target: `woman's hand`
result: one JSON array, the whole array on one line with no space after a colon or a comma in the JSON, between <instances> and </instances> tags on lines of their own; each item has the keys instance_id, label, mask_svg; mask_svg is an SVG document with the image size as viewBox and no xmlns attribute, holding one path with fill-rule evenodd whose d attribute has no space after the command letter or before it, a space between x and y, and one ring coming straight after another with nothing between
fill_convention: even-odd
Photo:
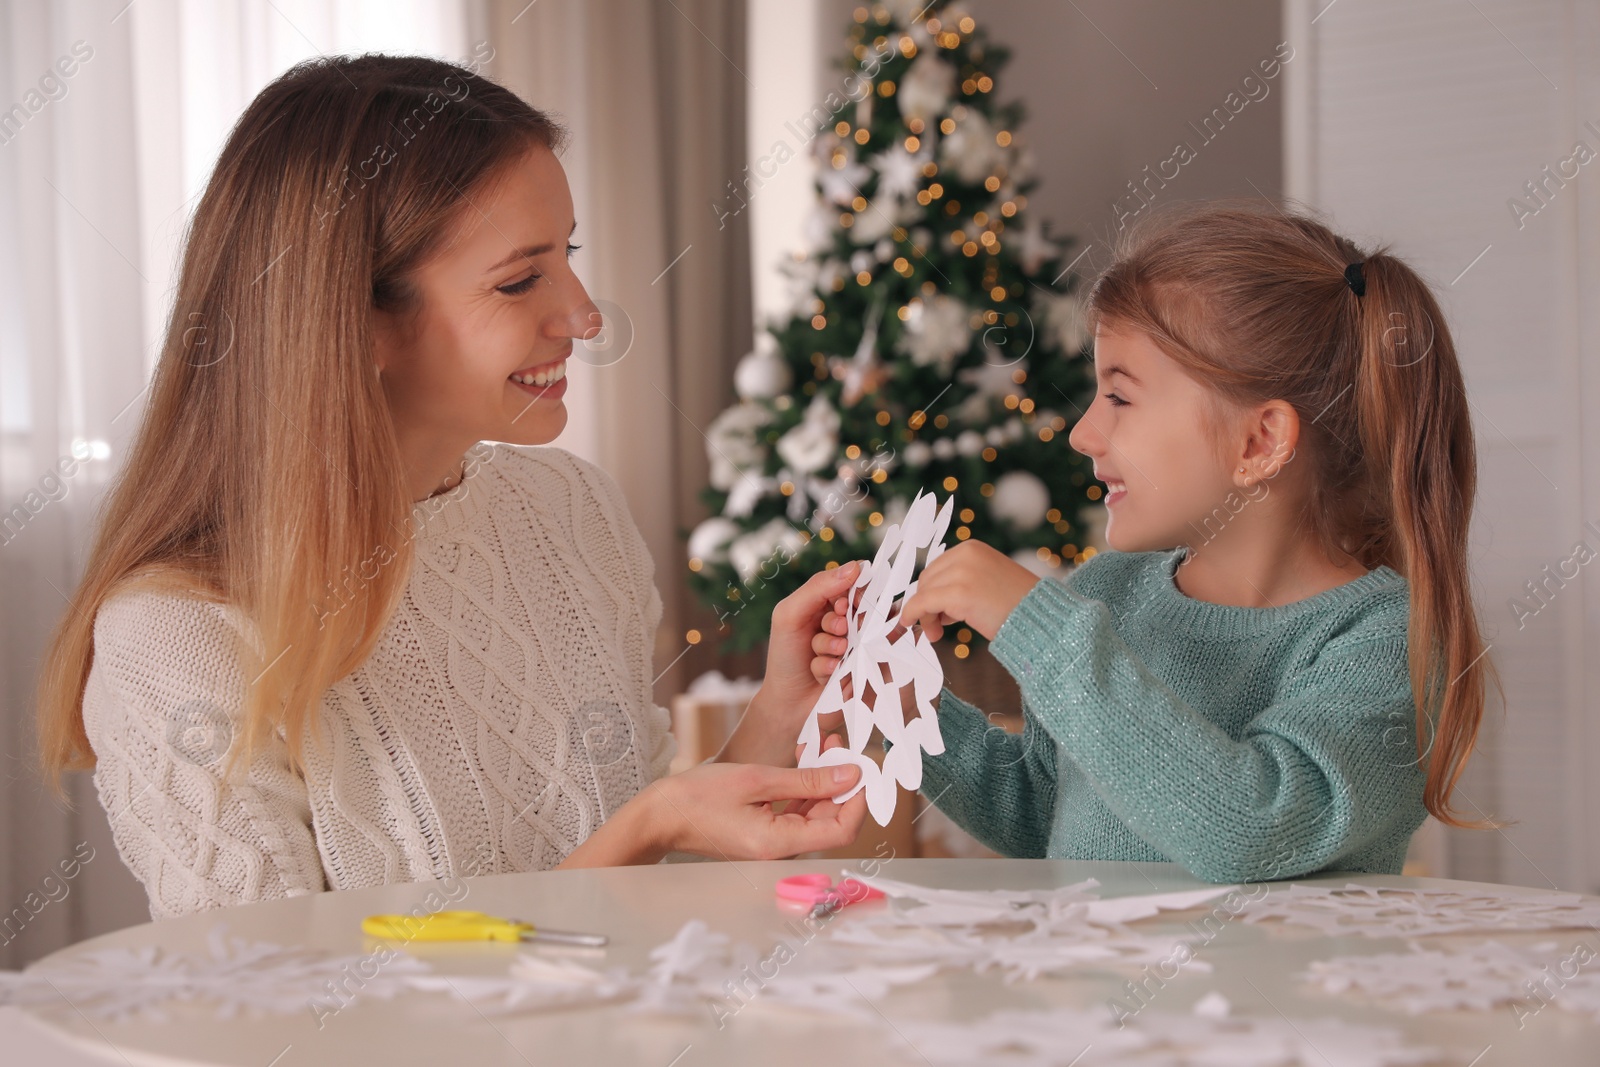
<instances>
[{"instance_id":1,"label":"woman's hand","mask_svg":"<svg viewBox=\"0 0 1600 1067\"><path fill-rule=\"evenodd\" d=\"M985 543L968 540L944 552L918 577L917 591L904 606L900 618L907 625L920 622L930 640L939 641L946 625L963 621L991 641L1009 615L1040 580L1034 573Z\"/></svg>"},{"instance_id":2,"label":"woman's hand","mask_svg":"<svg viewBox=\"0 0 1600 1067\"><path fill-rule=\"evenodd\" d=\"M784 769L755 764L740 765L712 763L654 782L640 797L654 793L659 839L668 851L683 851L725 860L766 860L786 858L804 852L840 847L855 841L867 812L864 790L840 806L830 799L854 786L862 771L854 765ZM781 814L773 805L794 800Z\"/></svg>"},{"instance_id":3,"label":"woman's hand","mask_svg":"<svg viewBox=\"0 0 1600 1067\"><path fill-rule=\"evenodd\" d=\"M860 563L855 560L832 570L817 572L798 590L780 602L773 611L765 677L762 686L717 758L718 762L761 763L776 766L793 766L794 741L827 681L827 673L818 674L818 658L813 643L835 599L847 595L859 573Z\"/></svg>"},{"instance_id":4,"label":"woman's hand","mask_svg":"<svg viewBox=\"0 0 1600 1067\"><path fill-rule=\"evenodd\" d=\"M846 590L844 595L838 597L823 615L812 638L812 651L814 656L810 663L813 675L819 684L825 686L833 673L841 665L843 656L847 648L848 621L847 616L851 608L851 590Z\"/></svg>"},{"instance_id":5,"label":"woman's hand","mask_svg":"<svg viewBox=\"0 0 1600 1067\"><path fill-rule=\"evenodd\" d=\"M803 852L840 847L855 841L867 812L864 790L840 806L831 799L855 786L862 771L854 764L788 770L756 764L710 763L653 782L627 802L563 860L556 870L656 863L671 851L683 851L726 860L759 860L785 858ZM823 748L837 747L842 741L830 736Z\"/></svg>"}]
</instances>

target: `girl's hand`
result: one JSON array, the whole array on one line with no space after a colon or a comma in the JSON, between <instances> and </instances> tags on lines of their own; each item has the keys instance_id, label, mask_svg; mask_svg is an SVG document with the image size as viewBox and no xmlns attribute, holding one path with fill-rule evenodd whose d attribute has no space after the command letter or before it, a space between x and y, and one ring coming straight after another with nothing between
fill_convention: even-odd
<instances>
[{"instance_id":1,"label":"girl's hand","mask_svg":"<svg viewBox=\"0 0 1600 1067\"><path fill-rule=\"evenodd\" d=\"M653 783L641 796L655 795L655 834L665 851L683 851L725 860L769 860L791 857L799 853L841 847L855 841L867 813L865 790L839 806L830 799L854 786L862 771L853 765L785 770L764 765L704 764ZM773 805L798 800L780 814Z\"/></svg>"},{"instance_id":2,"label":"girl's hand","mask_svg":"<svg viewBox=\"0 0 1600 1067\"><path fill-rule=\"evenodd\" d=\"M828 673L819 674L812 643L833 600L847 594L859 573L859 562L853 561L832 570L824 570L812 576L802 587L778 604L773 613L765 677L761 687L719 755L718 762L761 763L777 766L793 766L792 755L797 735L825 685Z\"/></svg>"},{"instance_id":3,"label":"girl's hand","mask_svg":"<svg viewBox=\"0 0 1600 1067\"><path fill-rule=\"evenodd\" d=\"M908 625L920 622L930 640L939 641L946 625L963 621L991 641L1007 617L1040 580L1035 574L989 545L970 539L942 553L919 577L916 594L904 605L900 620Z\"/></svg>"}]
</instances>

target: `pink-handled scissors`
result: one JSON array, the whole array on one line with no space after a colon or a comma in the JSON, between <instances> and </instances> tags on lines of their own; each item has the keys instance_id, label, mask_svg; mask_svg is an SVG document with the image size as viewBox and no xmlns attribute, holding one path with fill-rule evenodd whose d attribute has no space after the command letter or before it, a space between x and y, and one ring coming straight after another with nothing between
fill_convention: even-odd
<instances>
[{"instance_id":1,"label":"pink-handled scissors","mask_svg":"<svg viewBox=\"0 0 1600 1067\"><path fill-rule=\"evenodd\" d=\"M782 878L777 883L775 891L778 899L810 906L811 917L819 917L851 904L884 897L884 893L852 878L845 878L835 885L830 876L823 874L804 874Z\"/></svg>"}]
</instances>

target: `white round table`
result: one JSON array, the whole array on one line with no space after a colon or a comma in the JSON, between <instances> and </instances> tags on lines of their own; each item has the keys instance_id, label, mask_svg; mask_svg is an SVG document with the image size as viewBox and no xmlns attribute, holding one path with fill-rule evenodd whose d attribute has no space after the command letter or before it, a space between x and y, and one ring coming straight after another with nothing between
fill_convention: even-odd
<instances>
[{"instance_id":1,"label":"white round table","mask_svg":"<svg viewBox=\"0 0 1600 1067\"><path fill-rule=\"evenodd\" d=\"M393 1000L361 1000L320 1023L314 1011L221 1021L208 1006L176 1004L167 1021L93 1021L67 1004L26 1009L42 1026L28 1039L61 1048L61 1058L35 1061L298 1067L353 1064L416 1065L642 1064L648 1067L703 1067L720 1064L922 1064L895 1036L916 1044L918 1018L967 1019L1005 1008L1100 1007L1122 993L1130 975L1085 969L1007 987L995 976L951 971L889 993L872 1003L882 1025L785 1012L742 1012L719 1031L709 1012L702 1018L644 1017L610 1005L485 1017L469 1005L438 994L408 993ZM1317 958L1403 951L1399 940L1322 936L1313 931L1233 922L1198 952L1215 970L1169 982L1151 1010L1186 1012L1204 993L1220 991L1238 1016L1333 1017L1399 1029L1415 1042L1444 1048L1458 1067L1593 1065L1600 1056L1600 1023L1553 1007L1519 1025L1511 1010L1414 1016L1318 992L1291 977ZM693 917L766 953L795 918L775 904L774 885L783 876L802 872L835 875L860 861L808 860L765 863L694 863L477 877L464 880L466 896L451 905L611 937L601 963L643 970L650 952ZM368 914L407 912L421 905L438 883L413 883L321 894L214 911L130 928L71 946L50 961L97 949L148 946L205 953L209 931L223 922L230 936L359 956L372 948L358 926ZM879 872L893 879L947 888L1047 888L1098 878L1105 898L1204 886L1175 865L1035 860L892 860ZM414 943L407 949L447 975L503 974L517 945L486 943ZM1306 883L1484 888L1474 883L1378 876L1332 875ZM1598 941L1593 930L1494 935L1511 943ZM1179 936L1193 913L1145 921ZM14 1045L0 1059L23 1067Z\"/></svg>"}]
</instances>

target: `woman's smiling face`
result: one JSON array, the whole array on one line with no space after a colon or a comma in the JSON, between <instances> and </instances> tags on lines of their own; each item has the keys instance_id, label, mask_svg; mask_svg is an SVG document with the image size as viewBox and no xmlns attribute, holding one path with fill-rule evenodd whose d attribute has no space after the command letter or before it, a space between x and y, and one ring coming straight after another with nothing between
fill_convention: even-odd
<instances>
[{"instance_id":1,"label":"woman's smiling face","mask_svg":"<svg viewBox=\"0 0 1600 1067\"><path fill-rule=\"evenodd\" d=\"M1158 551L1193 542L1206 517L1237 488L1217 445L1212 421L1220 407L1212 394L1168 356L1142 331L1109 329L1103 322L1096 332L1094 352L1097 396L1068 436L1072 447L1094 460L1096 478L1107 484L1108 521L1105 536L1110 547L1122 551Z\"/></svg>"},{"instance_id":2,"label":"woman's smiling face","mask_svg":"<svg viewBox=\"0 0 1600 1067\"><path fill-rule=\"evenodd\" d=\"M450 472L468 447L482 439L529 445L553 441L566 424L565 375L574 340L594 335L601 326L600 314L570 266L570 238L575 228L572 200L562 166L549 148L535 147L464 204L454 235L412 275L420 305L414 316L376 311L377 360L406 460L428 486Z\"/></svg>"}]
</instances>

